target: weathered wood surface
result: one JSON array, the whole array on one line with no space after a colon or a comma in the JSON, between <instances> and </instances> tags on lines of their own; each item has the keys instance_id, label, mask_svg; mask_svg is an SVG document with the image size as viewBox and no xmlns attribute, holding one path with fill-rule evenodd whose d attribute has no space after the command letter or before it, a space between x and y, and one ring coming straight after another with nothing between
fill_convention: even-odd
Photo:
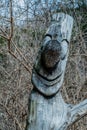
<instances>
[{"instance_id":1,"label":"weathered wood surface","mask_svg":"<svg viewBox=\"0 0 87 130\"><path fill-rule=\"evenodd\" d=\"M34 86L34 88L31 93L29 100L29 116L28 118L26 130L66 130L69 125L71 124L78 118L82 115L87 112L87 100L84 101L79 104L74 106L72 105L66 104L63 99L59 90L62 85L64 77L65 70L68 56L69 49L68 45L70 41L71 34L73 25L73 19L71 16L61 13L53 15L53 19L54 19L51 26L48 29L46 33L45 39L43 41L36 60L33 70L32 77L32 82Z\"/></svg>"}]
</instances>

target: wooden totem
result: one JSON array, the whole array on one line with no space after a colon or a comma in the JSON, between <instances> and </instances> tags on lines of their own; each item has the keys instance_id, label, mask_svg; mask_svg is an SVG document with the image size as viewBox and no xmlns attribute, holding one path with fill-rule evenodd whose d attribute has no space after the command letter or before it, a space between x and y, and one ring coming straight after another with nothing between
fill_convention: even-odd
<instances>
[{"instance_id":1,"label":"wooden totem","mask_svg":"<svg viewBox=\"0 0 87 130\"><path fill-rule=\"evenodd\" d=\"M32 82L34 86L33 90L31 92L29 99L29 117L28 117L26 130L66 130L69 125L71 125L71 124L85 113L87 112L87 100L85 100L79 104L77 105L73 105L65 103L61 95L60 88L61 87L63 82L66 65L69 52L69 45L68 45L70 41L72 29L73 27L73 19L72 17L68 15L63 13L58 13L60 14L54 14L53 16L53 20L50 26L47 31L44 39L42 42L41 47L39 51L33 68L32 77Z\"/></svg>"}]
</instances>

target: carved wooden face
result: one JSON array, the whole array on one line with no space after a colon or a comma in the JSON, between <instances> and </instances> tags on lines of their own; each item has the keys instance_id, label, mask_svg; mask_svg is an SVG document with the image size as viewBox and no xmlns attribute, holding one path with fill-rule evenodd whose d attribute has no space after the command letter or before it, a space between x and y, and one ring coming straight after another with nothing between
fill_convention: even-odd
<instances>
[{"instance_id":1,"label":"carved wooden face","mask_svg":"<svg viewBox=\"0 0 87 130\"><path fill-rule=\"evenodd\" d=\"M32 77L32 81L35 87L43 94L49 96L54 94L57 93L57 92L62 85L64 77L64 76L66 65L68 54L68 44L67 40L63 39L62 38L62 36L60 31L60 29L58 34L58 25L57 28L57 33L55 33L55 29L53 32L51 27L52 35L50 32L50 28L46 35L43 41L39 52L34 66L34 69ZM59 38L59 34L61 36L60 40ZM58 38L59 40L58 42ZM56 27L55 28L56 30Z\"/></svg>"}]
</instances>

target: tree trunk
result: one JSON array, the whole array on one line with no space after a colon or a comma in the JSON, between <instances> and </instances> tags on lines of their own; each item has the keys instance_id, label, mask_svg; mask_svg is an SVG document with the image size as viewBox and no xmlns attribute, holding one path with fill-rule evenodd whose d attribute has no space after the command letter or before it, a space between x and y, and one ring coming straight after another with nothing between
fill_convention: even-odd
<instances>
[{"instance_id":1,"label":"tree trunk","mask_svg":"<svg viewBox=\"0 0 87 130\"><path fill-rule=\"evenodd\" d=\"M79 114L79 116L87 112L87 100L84 101L78 105L74 106L66 104L63 99L59 90L62 85L64 77L65 70L68 56L69 49L68 45L70 41L73 23L73 18L68 15L61 13L58 14L55 14L53 17L53 21L51 25L48 29L46 33L45 38L42 43L40 50L39 50L37 58L33 69L32 78L32 82L34 86L29 99L29 113L26 130L66 130L68 126L76 120L77 120Z\"/></svg>"}]
</instances>

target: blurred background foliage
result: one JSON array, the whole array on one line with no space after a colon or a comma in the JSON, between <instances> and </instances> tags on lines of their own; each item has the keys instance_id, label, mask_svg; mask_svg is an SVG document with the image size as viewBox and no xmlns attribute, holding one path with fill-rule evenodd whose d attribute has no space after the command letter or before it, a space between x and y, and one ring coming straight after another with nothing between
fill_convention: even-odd
<instances>
[{"instance_id":1,"label":"blurred background foliage","mask_svg":"<svg viewBox=\"0 0 87 130\"><path fill-rule=\"evenodd\" d=\"M87 0L31 0L0 0L0 130L24 130L26 125L26 124L28 101L29 94L32 88L31 79L31 73L33 65L37 52L37 51L40 46L42 39L43 39L48 26L50 25L52 19L52 15L55 13L62 12L66 13L70 15L74 18L74 25L72 34L72 38L69 47L69 56L66 71L65 78L62 89L61 88L62 94L66 102L75 104L87 98ZM10 5L11 1L13 6L12 5L13 15L12 13L13 21L13 34L12 41L13 39L13 44L11 44L11 48L12 52L16 55L19 60L18 60L9 53L8 48L8 41L2 37L3 31L8 35L10 34ZM87 130L87 116L84 117L84 118L80 120L70 127L69 126L69 130ZM21 62L25 63L28 67L29 72L26 69ZM18 52L18 48L20 50L23 55L23 56Z\"/></svg>"}]
</instances>

